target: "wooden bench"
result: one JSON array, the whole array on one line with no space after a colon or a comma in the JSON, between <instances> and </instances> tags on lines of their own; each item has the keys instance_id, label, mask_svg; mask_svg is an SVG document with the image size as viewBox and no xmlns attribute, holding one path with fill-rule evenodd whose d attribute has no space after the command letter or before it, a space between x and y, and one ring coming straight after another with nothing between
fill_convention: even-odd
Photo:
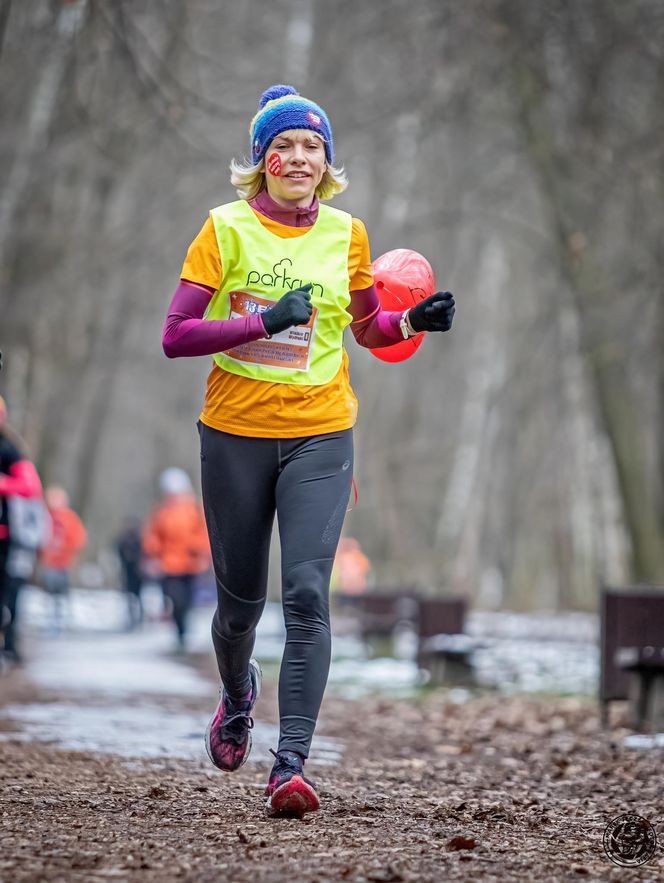
<instances>
[{"instance_id":1,"label":"wooden bench","mask_svg":"<svg viewBox=\"0 0 664 883\"><path fill-rule=\"evenodd\" d=\"M397 628L410 625L414 628L417 621L419 606L419 600L415 587L409 586L399 586L392 588L379 588L360 596L357 606L360 619L360 631L362 639L367 642L375 655L391 655L393 638Z\"/></svg>"},{"instance_id":2,"label":"wooden bench","mask_svg":"<svg viewBox=\"0 0 664 883\"><path fill-rule=\"evenodd\" d=\"M361 630L364 637L373 635L380 636L389 636L397 624L402 621L417 622L419 600L415 587L409 586L401 586L390 589L379 589L368 592L361 596L358 603L361 622Z\"/></svg>"},{"instance_id":3,"label":"wooden bench","mask_svg":"<svg viewBox=\"0 0 664 883\"><path fill-rule=\"evenodd\" d=\"M617 650L615 656L616 665L622 670L630 673L629 697L632 717L632 724L636 729L651 728L656 732L664 732L664 647L645 646L647 647L622 647Z\"/></svg>"},{"instance_id":4,"label":"wooden bench","mask_svg":"<svg viewBox=\"0 0 664 883\"><path fill-rule=\"evenodd\" d=\"M464 633L467 610L467 602L465 598L429 598L420 600L418 622L418 645L417 660L418 666L430 672L432 685L471 685L474 681L471 657L476 645L473 639Z\"/></svg>"},{"instance_id":5,"label":"wooden bench","mask_svg":"<svg viewBox=\"0 0 664 883\"><path fill-rule=\"evenodd\" d=\"M418 665L430 672L432 684L469 684L473 682L471 655L475 645L472 639L464 633L467 604L466 598L424 598L418 595L416 588L411 585L398 587L375 589L357 598L357 607L360 617L360 633L374 655L394 655L397 635L401 630L411 631L414 639L413 652Z\"/></svg>"},{"instance_id":6,"label":"wooden bench","mask_svg":"<svg viewBox=\"0 0 664 883\"><path fill-rule=\"evenodd\" d=\"M378 657L398 655L397 648L400 633L414 631L417 618L419 600L415 586L373 587L369 592L357 597L354 607L357 613L359 634L367 646L370 656Z\"/></svg>"},{"instance_id":7,"label":"wooden bench","mask_svg":"<svg viewBox=\"0 0 664 883\"><path fill-rule=\"evenodd\" d=\"M609 721L609 702L616 700L629 700L633 727L639 728L664 728L664 605L664 589L639 587L621 589L603 588L600 601L600 673L599 696L602 723L606 726Z\"/></svg>"}]
</instances>

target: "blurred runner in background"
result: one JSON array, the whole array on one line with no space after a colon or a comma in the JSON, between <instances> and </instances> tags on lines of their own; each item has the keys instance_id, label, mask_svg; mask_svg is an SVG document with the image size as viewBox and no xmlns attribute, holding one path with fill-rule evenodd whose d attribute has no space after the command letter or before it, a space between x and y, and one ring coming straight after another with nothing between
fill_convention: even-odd
<instances>
[{"instance_id":1,"label":"blurred runner in background","mask_svg":"<svg viewBox=\"0 0 664 883\"><path fill-rule=\"evenodd\" d=\"M367 591L371 565L369 559L362 550L358 540L352 537L342 537L339 544L333 570L333 576L337 590L354 595L362 594Z\"/></svg>"},{"instance_id":2,"label":"blurred runner in background","mask_svg":"<svg viewBox=\"0 0 664 883\"><path fill-rule=\"evenodd\" d=\"M21 658L17 643L17 620L19 592L24 582L32 577L37 553L45 540L48 528L48 519L42 496L42 486L35 467L26 457L21 440L10 428L7 421L7 411L4 399L0 396L0 631L2 635L1 651L8 662L19 663Z\"/></svg>"},{"instance_id":3,"label":"blurred runner in background","mask_svg":"<svg viewBox=\"0 0 664 883\"><path fill-rule=\"evenodd\" d=\"M40 568L42 585L52 599L52 611L51 630L53 634L60 634L65 623L65 608L68 598L71 571L77 563L80 554L87 542L87 533L80 518L69 505L69 495L63 487L56 485L48 487L45 492L45 498L51 522L50 536L40 555Z\"/></svg>"},{"instance_id":4,"label":"blurred runner in background","mask_svg":"<svg viewBox=\"0 0 664 883\"><path fill-rule=\"evenodd\" d=\"M195 580L198 575L208 570L210 563L210 549L202 507L195 497L190 479L184 470L170 467L161 474L159 482L162 499L144 525L142 541L145 555L157 563L164 595L170 604L172 616L176 627L179 650L185 650L188 614L192 606Z\"/></svg>"},{"instance_id":5,"label":"blurred runner in background","mask_svg":"<svg viewBox=\"0 0 664 883\"><path fill-rule=\"evenodd\" d=\"M122 572L123 587L126 593L127 603L128 625L129 630L133 630L139 627L143 622L144 614L141 596L141 591L143 580L143 570L142 563L143 555L140 519L130 517L126 519L122 530L116 539L115 546Z\"/></svg>"},{"instance_id":6,"label":"blurred runner in background","mask_svg":"<svg viewBox=\"0 0 664 883\"><path fill-rule=\"evenodd\" d=\"M369 576L371 572L371 565L369 560L362 550L358 540L351 537L342 537L337 550L332 573L331 588L337 595L341 602L347 602L364 594L368 587Z\"/></svg>"}]
</instances>

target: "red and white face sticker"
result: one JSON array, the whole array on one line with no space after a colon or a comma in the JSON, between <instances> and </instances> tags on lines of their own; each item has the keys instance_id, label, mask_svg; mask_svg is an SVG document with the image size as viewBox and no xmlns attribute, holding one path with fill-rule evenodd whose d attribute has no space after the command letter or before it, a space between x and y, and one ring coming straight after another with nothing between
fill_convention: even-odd
<instances>
[{"instance_id":1,"label":"red and white face sticker","mask_svg":"<svg viewBox=\"0 0 664 883\"><path fill-rule=\"evenodd\" d=\"M276 177L280 177L282 173L282 163L280 155L275 152L268 156L267 161L267 168L270 174Z\"/></svg>"}]
</instances>

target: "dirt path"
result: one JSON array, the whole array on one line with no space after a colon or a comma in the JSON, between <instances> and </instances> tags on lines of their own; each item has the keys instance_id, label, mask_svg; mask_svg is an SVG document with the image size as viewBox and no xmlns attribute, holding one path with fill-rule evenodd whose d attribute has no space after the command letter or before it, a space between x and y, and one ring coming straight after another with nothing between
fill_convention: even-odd
<instances>
[{"instance_id":1,"label":"dirt path","mask_svg":"<svg viewBox=\"0 0 664 883\"><path fill-rule=\"evenodd\" d=\"M48 744L0 742L0 791L1 795L0 881L171 881L338 881L555 880L654 880L664 878L663 851L642 869L626 870L613 867L604 856L601 839L608 820L624 812L637 812L656 824L664 818L661 751L639 752L622 749L622 731L601 734L593 705L575 700L483 697L462 705L452 705L442 692L417 701L326 699L318 731L345 743L344 760L338 767L311 766L310 774L320 786L322 812L303 821L265 819L262 792L269 768L269 758L227 776L198 763L169 760L132 762L107 756L62 751ZM0 682L2 702L35 699L34 692L16 672ZM276 688L268 684L256 713L264 720L276 720Z\"/></svg>"}]
</instances>

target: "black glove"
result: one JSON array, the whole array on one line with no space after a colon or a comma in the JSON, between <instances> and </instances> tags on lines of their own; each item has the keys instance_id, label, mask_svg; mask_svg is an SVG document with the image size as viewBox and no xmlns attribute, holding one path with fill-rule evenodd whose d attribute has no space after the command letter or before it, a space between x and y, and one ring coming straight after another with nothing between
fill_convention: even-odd
<instances>
[{"instance_id":1,"label":"black glove","mask_svg":"<svg viewBox=\"0 0 664 883\"><path fill-rule=\"evenodd\" d=\"M274 306L261 314L264 326L268 335L273 335L293 326L307 324L312 314L311 296L312 284L307 284L284 295Z\"/></svg>"},{"instance_id":2,"label":"black glove","mask_svg":"<svg viewBox=\"0 0 664 883\"><path fill-rule=\"evenodd\" d=\"M414 331L419 332L425 331L430 332L438 331L443 332L450 330L455 312L455 301L451 292L437 292L410 309L408 316L408 320Z\"/></svg>"}]
</instances>

